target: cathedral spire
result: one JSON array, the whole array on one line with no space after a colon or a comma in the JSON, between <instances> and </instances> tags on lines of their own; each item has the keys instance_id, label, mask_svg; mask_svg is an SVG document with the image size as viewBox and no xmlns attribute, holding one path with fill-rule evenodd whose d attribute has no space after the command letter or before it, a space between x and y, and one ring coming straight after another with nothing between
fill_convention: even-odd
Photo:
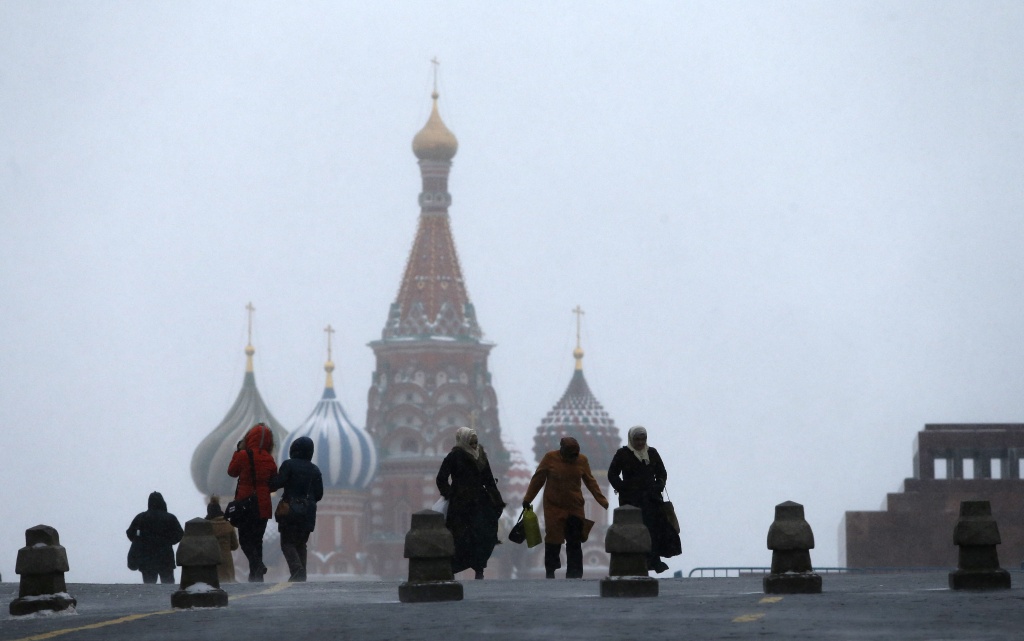
<instances>
[{"instance_id":1,"label":"cathedral spire","mask_svg":"<svg viewBox=\"0 0 1024 641\"><path fill-rule=\"evenodd\" d=\"M247 344L245 348L245 353L247 357L246 366L246 373L254 373L253 361L253 357L255 350L252 344L252 322L255 309L250 301L246 307L248 314L248 335Z\"/></svg>"},{"instance_id":2,"label":"cathedral spire","mask_svg":"<svg viewBox=\"0 0 1024 641\"><path fill-rule=\"evenodd\" d=\"M581 319L584 313L584 312L578 304L575 309L572 310L576 317L576 346L573 353L576 362L575 365L575 370L582 371L582 361L584 353L581 347L580 331L581 325Z\"/></svg>"},{"instance_id":3,"label":"cathedral spire","mask_svg":"<svg viewBox=\"0 0 1024 641\"><path fill-rule=\"evenodd\" d=\"M458 145L456 138L446 127L439 114L435 59L435 90L432 94L433 106L427 122L414 138L412 146L421 170L422 188L419 198L420 214L417 232L396 301L392 306L383 334L383 339L444 337L448 339L479 340L482 336L465 284L450 226L448 210L452 200L448 190L448 176Z\"/></svg>"}]
</instances>

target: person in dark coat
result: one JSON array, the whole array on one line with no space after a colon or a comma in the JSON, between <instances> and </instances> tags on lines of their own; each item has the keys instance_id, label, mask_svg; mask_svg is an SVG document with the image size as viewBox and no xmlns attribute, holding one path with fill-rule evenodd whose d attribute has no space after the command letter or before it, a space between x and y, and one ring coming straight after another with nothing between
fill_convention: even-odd
<instances>
[{"instance_id":1,"label":"person in dark coat","mask_svg":"<svg viewBox=\"0 0 1024 641\"><path fill-rule=\"evenodd\" d=\"M608 502L592 474L587 457L581 453L577 439L567 436L560 439L559 449L547 452L541 460L530 482L523 501L523 508L532 507L531 503L540 491L544 489L543 505L545 525L545 562L546 578L554 578L556 569L561 567L560 557L562 542L566 544L566 579L581 579L583 575L582 546L585 515L585 502L581 487L585 485L599 505L607 510Z\"/></svg>"},{"instance_id":2,"label":"person in dark coat","mask_svg":"<svg viewBox=\"0 0 1024 641\"><path fill-rule=\"evenodd\" d=\"M263 577L267 571L267 567L263 562L263 539L268 521L273 513L268 482L277 472L277 466L272 454L274 445L273 434L269 427L262 423L256 423L239 443L228 467L229 476L238 478L235 501L256 494L259 506L259 518L253 523L238 528L239 544L249 563L249 582L263 582ZM248 454L252 453L252 463Z\"/></svg>"},{"instance_id":3,"label":"person in dark coat","mask_svg":"<svg viewBox=\"0 0 1024 641\"><path fill-rule=\"evenodd\" d=\"M282 502L287 502L293 507L298 499L304 501L307 509L304 515L291 514L278 520L281 550L287 562L290 573L289 581L296 582L305 581L307 577L307 544L310 533L315 529L316 517L316 503L323 498L323 486L322 475L318 467L311 462L314 451L314 442L308 437L304 436L296 439L289 448L289 459L283 462L277 475L270 480L269 487L271 491L283 488Z\"/></svg>"},{"instance_id":4,"label":"person in dark coat","mask_svg":"<svg viewBox=\"0 0 1024 641\"><path fill-rule=\"evenodd\" d=\"M627 433L627 445L617 450L610 464L608 475L609 481L618 494L620 506L630 505L641 509L643 522L651 534L652 549L648 557L648 568L660 574L669 568L662 560L661 556L674 556L680 553L680 544L678 535L668 523L662 508L664 502L661 495L664 490L667 478L666 468L657 450L647 445L647 430L642 426L634 426Z\"/></svg>"},{"instance_id":5,"label":"person in dark coat","mask_svg":"<svg viewBox=\"0 0 1024 641\"><path fill-rule=\"evenodd\" d=\"M129 568L141 571L144 583L156 583L158 577L163 584L175 583L174 570L176 566L173 548L182 538L183 534L182 526L176 517L168 512L166 502L160 493L154 491L148 497L148 509L135 517L126 532L127 537L133 543L129 553Z\"/></svg>"},{"instance_id":6,"label":"person in dark coat","mask_svg":"<svg viewBox=\"0 0 1024 641\"><path fill-rule=\"evenodd\" d=\"M449 501L445 524L454 536L455 553L452 559L452 571L457 573L470 568L474 569L476 579L484 579L484 570L497 542L498 521L505 505L497 488L486 453L479 443L475 430L461 426L456 433L456 444L444 459L436 478L436 484L442 496Z\"/></svg>"}]
</instances>

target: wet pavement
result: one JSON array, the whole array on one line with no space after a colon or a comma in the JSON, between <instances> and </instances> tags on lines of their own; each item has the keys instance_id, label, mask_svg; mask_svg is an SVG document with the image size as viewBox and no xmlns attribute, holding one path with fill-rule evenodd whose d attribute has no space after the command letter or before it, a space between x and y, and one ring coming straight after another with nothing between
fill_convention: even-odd
<instances>
[{"instance_id":1,"label":"wet pavement","mask_svg":"<svg viewBox=\"0 0 1024 641\"><path fill-rule=\"evenodd\" d=\"M1024 639L1024 573L1012 572L1014 589L991 592L956 592L949 590L946 572L893 575L823 575L823 594L774 596L762 593L760 577L660 579L657 598L619 599L600 598L598 580L464 581L465 600L450 603L404 604L398 601L398 582L313 582L302 584L232 584L224 586L231 599L226 609L172 611L169 598L176 586L129 584L70 584L67 591L79 601L76 614L11 618L7 606L17 595L17 583L0 583L0 641L61 638L68 641L105 640L154 641L172 639L335 639L358 640L506 639L515 641L577 639L878 639L925 640Z\"/></svg>"}]
</instances>

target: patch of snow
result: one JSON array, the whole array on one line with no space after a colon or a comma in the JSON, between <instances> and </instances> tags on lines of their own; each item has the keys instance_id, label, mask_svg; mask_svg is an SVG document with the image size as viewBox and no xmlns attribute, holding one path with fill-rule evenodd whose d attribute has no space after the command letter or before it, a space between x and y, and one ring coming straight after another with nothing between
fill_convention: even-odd
<instances>
[{"instance_id":1,"label":"patch of snow","mask_svg":"<svg viewBox=\"0 0 1024 641\"><path fill-rule=\"evenodd\" d=\"M218 589L204 582L197 582L188 587L185 591L191 594L212 592L213 591L217 591Z\"/></svg>"}]
</instances>

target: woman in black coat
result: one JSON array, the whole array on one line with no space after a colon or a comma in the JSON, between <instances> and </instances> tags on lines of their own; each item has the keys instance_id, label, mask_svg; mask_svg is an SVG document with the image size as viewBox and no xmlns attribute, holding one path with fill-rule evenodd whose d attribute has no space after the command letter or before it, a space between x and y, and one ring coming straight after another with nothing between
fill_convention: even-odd
<instances>
[{"instance_id":1,"label":"woman in black coat","mask_svg":"<svg viewBox=\"0 0 1024 641\"><path fill-rule=\"evenodd\" d=\"M484 448L479 445L475 430L461 426L456 433L456 444L445 458L436 477L436 484L442 496L449 501L445 524L454 536L455 552L452 561L452 571L457 573L469 568L475 570L475 579L483 579L484 569L497 541L498 522L505 504L497 488Z\"/></svg>"},{"instance_id":2,"label":"woman in black coat","mask_svg":"<svg viewBox=\"0 0 1024 641\"><path fill-rule=\"evenodd\" d=\"M290 574L289 581L296 582L306 581L307 575L307 544L310 533L315 529L316 515L316 503L323 498L323 486L322 475L318 467L311 462L314 451L314 443L309 437L303 436L296 439L289 448L289 459L283 462L278 472L268 483L270 490L284 489L281 501L289 503L291 514L278 520L281 549L289 568ZM304 507L303 514L298 514L300 501Z\"/></svg>"},{"instance_id":3,"label":"woman in black coat","mask_svg":"<svg viewBox=\"0 0 1024 641\"><path fill-rule=\"evenodd\" d=\"M669 568L661 559L662 556L670 557L680 554L680 543L678 535L670 525L665 517L662 506L664 502L661 495L665 487L667 476L666 468L657 450L647 446L647 432L643 426L635 426L628 431L627 445L616 451L608 471L609 481L618 494L620 506L630 505L641 509L643 522L650 532L653 547L648 557L648 568L660 573Z\"/></svg>"},{"instance_id":4,"label":"woman in black coat","mask_svg":"<svg viewBox=\"0 0 1024 641\"><path fill-rule=\"evenodd\" d=\"M182 538L183 530L177 518L168 512L165 500L159 492L152 492L148 499L148 509L135 517L126 532L127 537L132 542L128 561L129 569L141 571L144 583L156 583L158 577L163 584L175 583L174 570L176 566L173 548Z\"/></svg>"}]
</instances>

